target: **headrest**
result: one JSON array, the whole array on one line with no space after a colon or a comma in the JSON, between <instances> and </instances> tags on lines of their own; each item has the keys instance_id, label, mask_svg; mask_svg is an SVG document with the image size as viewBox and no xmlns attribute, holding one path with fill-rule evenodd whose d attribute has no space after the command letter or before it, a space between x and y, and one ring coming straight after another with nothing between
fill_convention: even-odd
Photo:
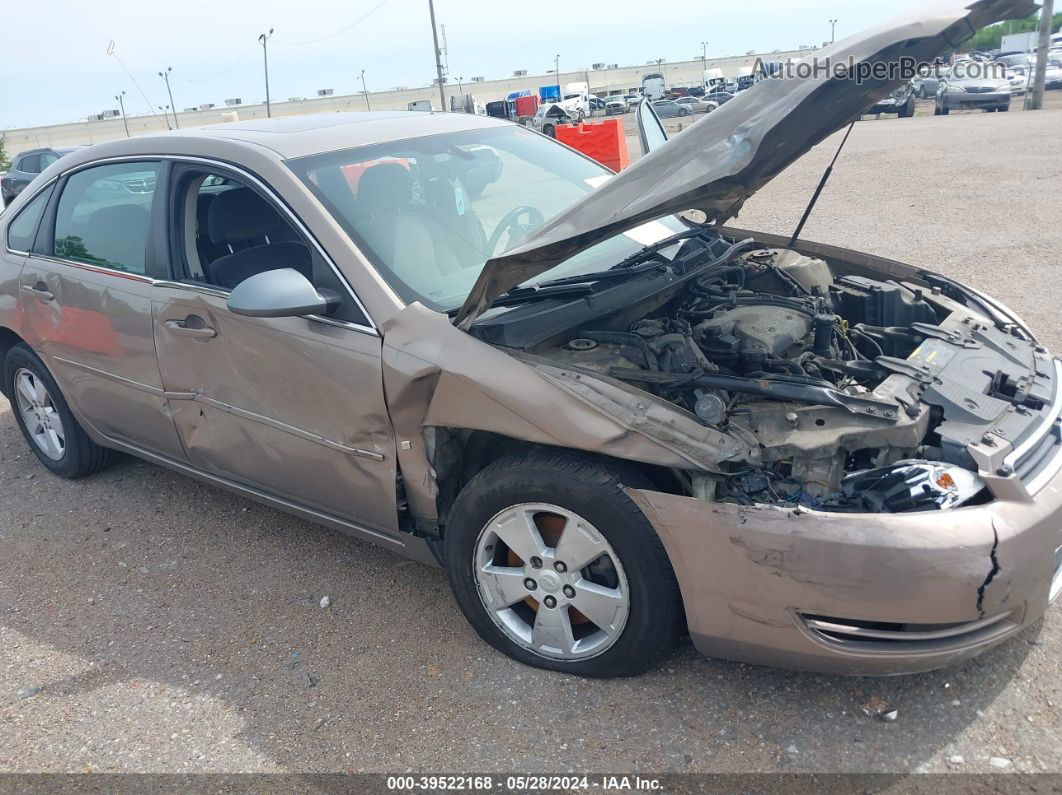
<instances>
[{"instance_id":1,"label":"headrest","mask_svg":"<svg viewBox=\"0 0 1062 795\"><path fill-rule=\"evenodd\" d=\"M393 212L409 205L412 199L412 177L406 165L395 163L380 163L365 170L358 182L357 201L363 213L370 214Z\"/></svg>"},{"instance_id":2,"label":"headrest","mask_svg":"<svg viewBox=\"0 0 1062 795\"><path fill-rule=\"evenodd\" d=\"M208 213L208 226L211 242L217 244L241 242L273 234L283 227L283 222L276 210L250 188L242 187L225 191L219 194L210 205Z\"/></svg>"}]
</instances>

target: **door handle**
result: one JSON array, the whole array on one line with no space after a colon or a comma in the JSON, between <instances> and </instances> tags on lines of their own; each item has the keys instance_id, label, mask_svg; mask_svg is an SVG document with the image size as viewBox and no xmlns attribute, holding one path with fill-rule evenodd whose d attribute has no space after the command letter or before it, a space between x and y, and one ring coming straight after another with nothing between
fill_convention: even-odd
<instances>
[{"instance_id":1,"label":"door handle","mask_svg":"<svg viewBox=\"0 0 1062 795\"><path fill-rule=\"evenodd\" d=\"M164 322L165 327L174 335L194 338L199 339L210 339L217 336L217 331L212 327L208 326L202 318L197 315L190 315L182 320L168 320Z\"/></svg>"},{"instance_id":2,"label":"door handle","mask_svg":"<svg viewBox=\"0 0 1062 795\"><path fill-rule=\"evenodd\" d=\"M43 282L39 282L34 285L23 285L23 289L37 297L44 302L49 302L54 300L54 294L46 288L46 286Z\"/></svg>"}]
</instances>

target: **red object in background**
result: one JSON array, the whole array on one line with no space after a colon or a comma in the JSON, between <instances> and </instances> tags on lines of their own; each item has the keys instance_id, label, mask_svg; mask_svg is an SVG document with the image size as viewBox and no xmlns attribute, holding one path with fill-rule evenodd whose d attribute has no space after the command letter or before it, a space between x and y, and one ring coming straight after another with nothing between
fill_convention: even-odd
<instances>
[{"instance_id":1,"label":"red object in background","mask_svg":"<svg viewBox=\"0 0 1062 795\"><path fill-rule=\"evenodd\" d=\"M514 102L515 114L517 118L524 117L532 117L537 113L539 106L539 98L535 96L518 97Z\"/></svg>"},{"instance_id":2,"label":"red object in background","mask_svg":"<svg viewBox=\"0 0 1062 795\"><path fill-rule=\"evenodd\" d=\"M411 160L406 158L385 157L359 163L348 164L341 167L341 171L346 179L351 189L356 195L361 176L370 168L376 165L386 163L397 163L403 166L409 171Z\"/></svg>"},{"instance_id":3,"label":"red object in background","mask_svg":"<svg viewBox=\"0 0 1062 795\"><path fill-rule=\"evenodd\" d=\"M581 123L577 125L560 125L555 128L557 140L575 149L601 163L614 171L619 171L629 165L629 155L622 120L611 119L595 123Z\"/></svg>"}]
</instances>

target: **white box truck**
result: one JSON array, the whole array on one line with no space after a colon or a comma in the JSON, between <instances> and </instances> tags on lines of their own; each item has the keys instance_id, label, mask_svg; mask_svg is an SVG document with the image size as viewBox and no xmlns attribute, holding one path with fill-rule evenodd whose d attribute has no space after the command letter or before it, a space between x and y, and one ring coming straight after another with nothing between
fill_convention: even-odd
<instances>
[{"instance_id":1,"label":"white box truck","mask_svg":"<svg viewBox=\"0 0 1062 795\"><path fill-rule=\"evenodd\" d=\"M1004 35L1002 39L1001 52L1030 52L1035 50L1038 45L1038 32L1034 31Z\"/></svg>"}]
</instances>

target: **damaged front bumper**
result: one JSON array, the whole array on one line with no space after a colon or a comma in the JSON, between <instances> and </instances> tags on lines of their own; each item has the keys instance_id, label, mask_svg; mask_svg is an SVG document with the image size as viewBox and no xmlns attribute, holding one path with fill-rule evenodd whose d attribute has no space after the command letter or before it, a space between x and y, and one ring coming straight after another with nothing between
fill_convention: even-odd
<instances>
[{"instance_id":1,"label":"damaged front bumper","mask_svg":"<svg viewBox=\"0 0 1062 795\"><path fill-rule=\"evenodd\" d=\"M680 584L693 644L706 655L803 670L850 674L885 675L931 670L967 659L993 647L1041 617L1062 586L1062 473L1058 472L1031 498L998 499L986 505L928 513L886 514L846 514L708 503L692 498L641 490L629 490L663 540Z\"/></svg>"}]
</instances>

